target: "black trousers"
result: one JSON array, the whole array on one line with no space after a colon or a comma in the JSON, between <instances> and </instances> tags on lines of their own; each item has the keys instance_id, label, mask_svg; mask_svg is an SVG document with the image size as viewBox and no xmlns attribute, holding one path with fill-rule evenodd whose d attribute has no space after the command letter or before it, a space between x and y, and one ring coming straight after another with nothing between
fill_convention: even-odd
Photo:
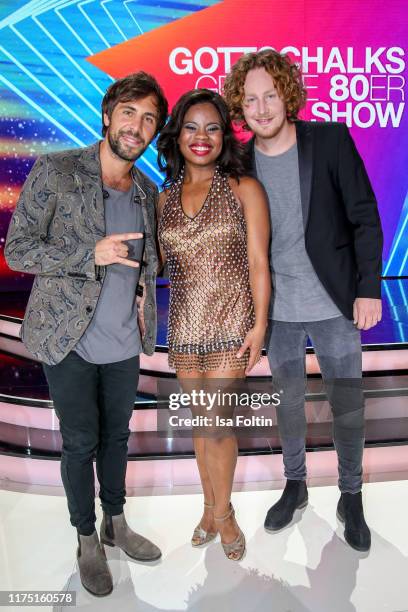
<instances>
[{"instance_id":1,"label":"black trousers","mask_svg":"<svg viewBox=\"0 0 408 612\"><path fill-rule=\"evenodd\" d=\"M60 422L60 431L62 436L61 475L67 498L71 524L83 535L91 535L95 528L95 490L93 461L96 457L96 469L100 487L100 497L103 510L110 515L116 515L122 513L126 495L125 484L129 432L129 423L133 410L137 389L139 373L139 356L115 363L99 365L87 362L72 350L64 360L55 366L43 365L54 407Z\"/></svg>"}]
</instances>

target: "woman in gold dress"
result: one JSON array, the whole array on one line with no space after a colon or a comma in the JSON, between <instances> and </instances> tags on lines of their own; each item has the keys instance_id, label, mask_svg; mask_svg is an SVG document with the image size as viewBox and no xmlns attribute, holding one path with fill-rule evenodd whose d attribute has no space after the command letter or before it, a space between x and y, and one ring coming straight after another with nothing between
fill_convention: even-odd
<instances>
[{"instance_id":1,"label":"woman in gold dress","mask_svg":"<svg viewBox=\"0 0 408 612\"><path fill-rule=\"evenodd\" d=\"M163 263L167 260L170 283L170 297L168 333L169 361L184 389L194 381L194 387L216 378L225 381L244 378L259 360L265 335L271 286L268 255L270 229L267 199L262 188L256 180L244 175L242 149L234 135L227 107L222 97L212 91L201 89L185 93L174 107L171 116L158 141L159 164L166 174L165 188L160 195L158 210L158 236ZM204 513L193 534L192 545L199 546L211 541L219 531L225 553L229 559L240 560L245 552L245 538L237 523L230 499L237 456L237 441L231 433L220 432L216 435L194 436L194 447L204 495Z\"/></svg>"}]
</instances>

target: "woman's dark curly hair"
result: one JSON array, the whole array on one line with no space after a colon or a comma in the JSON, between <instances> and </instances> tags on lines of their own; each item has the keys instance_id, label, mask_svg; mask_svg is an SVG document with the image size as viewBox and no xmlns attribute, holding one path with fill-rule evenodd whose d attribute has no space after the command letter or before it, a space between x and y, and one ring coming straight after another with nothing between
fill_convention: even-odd
<instances>
[{"instance_id":1,"label":"woman's dark curly hair","mask_svg":"<svg viewBox=\"0 0 408 612\"><path fill-rule=\"evenodd\" d=\"M177 179L184 166L184 159L181 153L177 142L181 131L186 113L193 105L208 103L212 104L219 113L223 132L223 145L221 153L217 160L217 164L222 172L237 179L245 174L244 165L244 151L242 146L234 135L231 119L226 103L220 95L208 89L195 89L183 94L174 107L168 122L161 132L157 142L159 168L167 174L163 186L169 188Z\"/></svg>"},{"instance_id":2,"label":"woman's dark curly hair","mask_svg":"<svg viewBox=\"0 0 408 612\"><path fill-rule=\"evenodd\" d=\"M224 83L224 96L228 105L233 120L244 122L244 127L248 128L245 123L242 107L244 96L244 85L248 71L258 68L264 68L272 77L279 95L285 103L288 121L296 121L300 110L305 106L307 93L302 80L301 72L297 65L291 62L287 54L281 54L272 49L266 49L261 51L245 54L234 64Z\"/></svg>"}]
</instances>

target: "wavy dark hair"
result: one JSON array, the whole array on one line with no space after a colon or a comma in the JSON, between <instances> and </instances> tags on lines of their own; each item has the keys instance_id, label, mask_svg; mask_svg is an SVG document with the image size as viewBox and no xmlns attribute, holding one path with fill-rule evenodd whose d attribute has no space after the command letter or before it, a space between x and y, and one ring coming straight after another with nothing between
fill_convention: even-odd
<instances>
[{"instance_id":1,"label":"wavy dark hair","mask_svg":"<svg viewBox=\"0 0 408 612\"><path fill-rule=\"evenodd\" d=\"M143 71L139 71L117 80L109 86L102 101L102 135L105 136L108 129L104 122L104 114L106 113L110 119L114 109L119 102L128 102L132 100L139 100L151 95L155 96L157 105L158 117L155 136L165 124L168 113L168 103L162 89L156 79L150 74Z\"/></svg>"},{"instance_id":2,"label":"wavy dark hair","mask_svg":"<svg viewBox=\"0 0 408 612\"><path fill-rule=\"evenodd\" d=\"M166 188L172 185L177 179L184 166L184 159L181 153L177 142L183 125L184 118L189 108L198 104L209 103L213 105L220 115L223 134L223 145L221 153L217 160L217 164L222 172L238 180L245 174L244 163L244 149L235 136L232 125L230 114L226 103L220 95L208 89L194 89L183 94L174 107L168 122L161 132L157 142L159 168L166 173L166 177L163 186Z\"/></svg>"}]
</instances>

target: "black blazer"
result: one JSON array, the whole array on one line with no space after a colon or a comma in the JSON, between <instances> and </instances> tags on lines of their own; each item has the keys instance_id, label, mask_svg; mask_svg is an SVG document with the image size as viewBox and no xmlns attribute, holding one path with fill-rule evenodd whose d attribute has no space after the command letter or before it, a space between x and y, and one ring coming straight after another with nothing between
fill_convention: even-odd
<instances>
[{"instance_id":1,"label":"black blazer","mask_svg":"<svg viewBox=\"0 0 408 612\"><path fill-rule=\"evenodd\" d=\"M382 249L383 237L376 200L362 160L344 123L334 123L297 121L296 125L302 210L304 224L306 250L319 279L341 312L349 319L353 319L353 303L356 297L381 298ZM254 154L254 137L246 144L247 158L247 173L257 178Z\"/></svg>"}]
</instances>

